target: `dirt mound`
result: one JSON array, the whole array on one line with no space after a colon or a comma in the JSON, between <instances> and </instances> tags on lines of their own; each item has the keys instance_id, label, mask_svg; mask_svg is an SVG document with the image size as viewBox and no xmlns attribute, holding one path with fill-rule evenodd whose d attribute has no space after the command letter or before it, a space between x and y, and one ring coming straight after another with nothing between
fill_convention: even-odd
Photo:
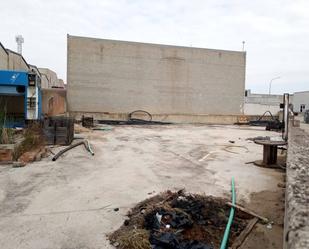
<instances>
[{"instance_id":1,"label":"dirt mound","mask_svg":"<svg viewBox=\"0 0 309 249\"><path fill-rule=\"evenodd\" d=\"M226 204L227 200L210 196L206 196L191 194L186 194L182 191L176 192L167 191L139 203L128 213L128 218L120 228L109 236L110 241L117 247L121 249L212 249L219 248L229 216L230 207ZM247 214L237 211L231 228L229 240L229 246L233 241L241 232L246 226L250 217Z\"/></svg>"}]
</instances>

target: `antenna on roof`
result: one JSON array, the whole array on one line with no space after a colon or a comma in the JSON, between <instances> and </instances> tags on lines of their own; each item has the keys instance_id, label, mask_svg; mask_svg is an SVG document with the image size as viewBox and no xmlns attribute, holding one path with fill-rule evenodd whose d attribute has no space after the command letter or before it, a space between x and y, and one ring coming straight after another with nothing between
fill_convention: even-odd
<instances>
[{"instance_id":1,"label":"antenna on roof","mask_svg":"<svg viewBox=\"0 0 309 249\"><path fill-rule=\"evenodd\" d=\"M24 43L24 37L23 39L22 35L17 35L15 38L17 45L17 52L20 54L22 54L22 43Z\"/></svg>"},{"instance_id":2,"label":"antenna on roof","mask_svg":"<svg viewBox=\"0 0 309 249\"><path fill-rule=\"evenodd\" d=\"M242 51L245 51L245 41L242 41Z\"/></svg>"}]
</instances>

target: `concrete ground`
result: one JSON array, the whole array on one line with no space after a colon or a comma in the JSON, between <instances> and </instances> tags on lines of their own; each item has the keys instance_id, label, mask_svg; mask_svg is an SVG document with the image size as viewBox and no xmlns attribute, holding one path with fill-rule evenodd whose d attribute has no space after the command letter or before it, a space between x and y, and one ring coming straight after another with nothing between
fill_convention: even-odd
<instances>
[{"instance_id":1,"label":"concrete ground","mask_svg":"<svg viewBox=\"0 0 309 249\"><path fill-rule=\"evenodd\" d=\"M126 212L138 202L164 190L176 190L184 188L189 192L202 193L230 198L230 181L233 176L236 182L237 202L249 206L262 214L278 213L266 204L271 202L274 207L281 207L277 200L281 195L282 190L278 185L282 180L282 171L262 168L245 163L262 158L262 147L246 139L258 136L280 136L279 133L265 131L261 128L236 126L171 125L167 126L119 126L110 131L95 131L81 133L91 142L96 155L92 156L82 147L77 147L53 162L50 157L28 165L23 168L13 168L9 166L0 166L0 234L1 248L12 249L84 249L112 248L106 238L106 234L118 228L124 221ZM259 227L268 234L266 246L260 247L258 242L247 248L280 248L282 238L279 227L276 236L272 235L271 229L267 232L265 226ZM52 150L57 153L59 147ZM283 217L273 217L279 220ZM229 140L236 141L232 144ZM119 208L118 212L113 208Z\"/></svg>"}]
</instances>

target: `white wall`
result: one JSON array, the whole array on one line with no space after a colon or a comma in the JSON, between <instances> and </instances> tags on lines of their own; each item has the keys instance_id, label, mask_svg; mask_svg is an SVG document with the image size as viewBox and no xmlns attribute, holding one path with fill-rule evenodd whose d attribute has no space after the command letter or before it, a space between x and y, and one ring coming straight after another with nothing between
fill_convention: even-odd
<instances>
[{"instance_id":1,"label":"white wall","mask_svg":"<svg viewBox=\"0 0 309 249\"><path fill-rule=\"evenodd\" d=\"M277 105L267 105L251 103L245 103L244 108L244 114L247 115L261 115L267 111L269 111L273 114L271 115L278 115L278 113L280 110L279 104ZM267 115L269 115L268 113Z\"/></svg>"},{"instance_id":2,"label":"white wall","mask_svg":"<svg viewBox=\"0 0 309 249\"><path fill-rule=\"evenodd\" d=\"M300 105L303 104L305 105L305 110L309 110L309 91L305 91L301 92L295 92L293 98L292 102L293 104L293 108L295 112L300 112ZM304 113L304 110L303 111Z\"/></svg>"},{"instance_id":3,"label":"white wall","mask_svg":"<svg viewBox=\"0 0 309 249\"><path fill-rule=\"evenodd\" d=\"M240 52L160 45L99 39L72 36L68 36L68 67L67 71L68 79L68 107L70 112L100 112L127 113L139 109L146 110L154 114L242 114L243 110L245 83L245 75L246 53Z\"/></svg>"}]
</instances>

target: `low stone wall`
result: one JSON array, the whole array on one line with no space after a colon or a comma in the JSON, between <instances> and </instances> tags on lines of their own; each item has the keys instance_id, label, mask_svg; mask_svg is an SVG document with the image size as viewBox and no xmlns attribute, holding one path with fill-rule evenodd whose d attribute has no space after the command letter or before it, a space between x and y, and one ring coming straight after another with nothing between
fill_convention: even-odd
<instances>
[{"instance_id":1,"label":"low stone wall","mask_svg":"<svg viewBox=\"0 0 309 249\"><path fill-rule=\"evenodd\" d=\"M199 114L201 115L185 114L152 114L152 121L170 122L175 123L194 123L226 125L238 123L244 123L252 120L256 120L261 116L255 115L207 115ZM70 116L77 120L81 120L82 116L84 115L88 117L92 117L96 120L124 120L124 121L128 119L128 113L111 113L105 112L101 113L93 112L92 113L88 112L87 113L83 112L70 112ZM148 114L136 113L133 118L138 118L148 120L149 118ZM270 116L265 116L264 119L271 119ZM279 118L276 115L275 118Z\"/></svg>"},{"instance_id":2,"label":"low stone wall","mask_svg":"<svg viewBox=\"0 0 309 249\"><path fill-rule=\"evenodd\" d=\"M300 249L309 248L309 134L302 129L301 128L291 127L289 133L287 164L286 181L286 200L285 217L284 240L284 248L289 249Z\"/></svg>"}]
</instances>

